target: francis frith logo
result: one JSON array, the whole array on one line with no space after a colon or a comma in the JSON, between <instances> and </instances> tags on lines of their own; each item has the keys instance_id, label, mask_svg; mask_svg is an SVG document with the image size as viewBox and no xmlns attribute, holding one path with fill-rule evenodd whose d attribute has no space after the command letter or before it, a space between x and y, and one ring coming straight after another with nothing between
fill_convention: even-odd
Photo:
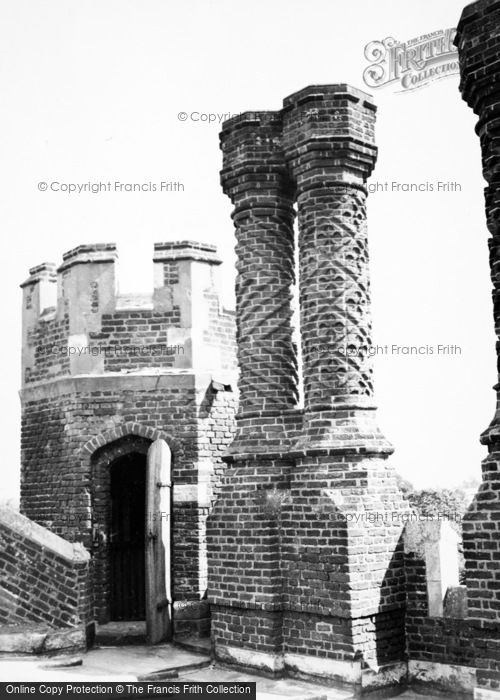
<instances>
[{"instance_id":1,"label":"francis frith logo","mask_svg":"<svg viewBox=\"0 0 500 700\"><path fill-rule=\"evenodd\" d=\"M364 70L363 79L366 85L372 89L376 89L391 86L399 88L396 92L409 92L427 86L433 81L459 74L458 53L453 43L456 33L456 29L450 28L433 32L404 42L388 37L381 41L373 41L366 45L364 54L370 65Z\"/></svg>"}]
</instances>

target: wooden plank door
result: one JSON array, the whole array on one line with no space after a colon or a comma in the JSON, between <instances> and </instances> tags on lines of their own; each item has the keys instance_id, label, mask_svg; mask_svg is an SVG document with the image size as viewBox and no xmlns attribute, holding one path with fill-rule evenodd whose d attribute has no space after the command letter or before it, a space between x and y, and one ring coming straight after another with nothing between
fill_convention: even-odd
<instances>
[{"instance_id":1,"label":"wooden plank door","mask_svg":"<svg viewBox=\"0 0 500 700\"><path fill-rule=\"evenodd\" d=\"M166 441L158 439L150 446L147 457L146 514L146 635L148 644L154 644L172 639L172 599L171 566L171 453Z\"/></svg>"}]
</instances>

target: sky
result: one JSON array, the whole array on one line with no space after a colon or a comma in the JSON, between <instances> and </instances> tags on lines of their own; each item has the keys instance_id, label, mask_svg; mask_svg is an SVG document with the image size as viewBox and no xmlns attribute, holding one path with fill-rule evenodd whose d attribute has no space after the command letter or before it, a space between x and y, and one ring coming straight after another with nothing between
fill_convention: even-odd
<instances>
[{"instance_id":1,"label":"sky","mask_svg":"<svg viewBox=\"0 0 500 700\"><path fill-rule=\"evenodd\" d=\"M40 0L1 0L0 5L0 149L2 153L0 215L3 273L0 279L3 315L0 365L3 369L3 496L15 496L19 481L21 313L20 283L27 277L29 268L44 261L60 262L64 252L81 243L116 241L120 251L119 291L148 291L152 286L152 242L187 239L215 243L225 261L224 297L228 306L233 303L234 241L230 203L220 188L219 116L211 124L197 116L280 108L284 97L308 85L345 82L372 93L378 108L376 135L380 155L370 183L381 183L368 199L374 343L389 349L375 356L375 385L380 427L396 449L392 461L399 472L417 486L453 486L478 475L485 452L478 439L494 414L495 352L479 140L474 131L476 118L459 95L457 74L417 90L398 94L392 85L370 91L362 80L368 63L363 50L369 42L390 37L403 41L456 25L464 4L454 0L402 3L395 0L352 0L254 0L249 4L232 0ZM108 182L131 183L182 182L184 191L68 193L60 185ZM434 191L390 191L393 183L434 183ZM432 347L433 354L406 355L391 346ZM457 191L436 192L438 181L458 183ZM453 354L438 354L438 345L461 348Z\"/></svg>"}]
</instances>

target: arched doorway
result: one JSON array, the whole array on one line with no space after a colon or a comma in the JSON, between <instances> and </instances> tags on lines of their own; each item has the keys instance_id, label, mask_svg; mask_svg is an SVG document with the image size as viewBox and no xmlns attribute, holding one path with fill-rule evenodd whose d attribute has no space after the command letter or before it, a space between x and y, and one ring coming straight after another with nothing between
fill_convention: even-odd
<instances>
[{"instance_id":1,"label":"arched doorway","mask_svg":"<svg viewBox=\"0 0 500 700\"><path fill-rule=\"evenodd\" d=\"M127 435L101 447L92 454L92 515L93 545L92 549L94 610L96 621L100 626L116 619L117 614L123 619L126 613L115 604L115 587L118 583L119 549L125 545L127 524L119 525L120 514L119 503L122 502L121 518L125 518L128 510L128 517L137 520L136 516L145 506L146 462L151 440L141 436ZM140 489L143 495L136 499L136 489L133 483L142 478L144 485ZM124 479L123 486L120 494L120 473ZM143 557L141 570L144 574L145 565ZM135 530L137 540L139 536L136 526ZM113 576L111 572L112 565L115 570ZM141 556L136 552L136 557Z\"/></svg>"},{"instance_id":2,"label":"arched doorway","mask_svg":"<svg viewBox=\"0 0 500 700\"><path fill-rule=\"evenodd\" d=\"M110 621L138 620L146 620L145 605L145 509L146 487L146 455L134 451L117 458L110 466L110 514L109 557L110 591Z\"/></svg>"},{"instance_id":3,"label":"arched doorway","mask_svg":"<svg viewBox=\"0 0 500 700\"><path fill-rule=\"evenodd\" d=\"M147 641L152 644L169 639L172 634L172 532L171 509L172 498L171 467L171 450L163 438L152 439L133 434L121 437L95 451L92 455L92 542L93 592L95 619L99 625L117 621L145 620Z\"/></svg>"}]
</instances>

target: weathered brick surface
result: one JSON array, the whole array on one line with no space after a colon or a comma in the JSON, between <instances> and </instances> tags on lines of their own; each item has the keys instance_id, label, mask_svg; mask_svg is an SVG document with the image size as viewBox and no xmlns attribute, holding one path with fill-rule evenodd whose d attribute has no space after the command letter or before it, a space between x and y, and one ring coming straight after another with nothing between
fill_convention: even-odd
<instances>
[{"instance_id":1,"label":"weathered brick surface","mask_svg":"<svg viewBox=\"0 0 500 700\"><path fill-rule=\"evenodd\" d=\"M212 631L213 637L224 645L230 646L243 644L246 648L261 652L273 653L282 646L282 616L280 612L266 611L257 609L235 608L228 606L212 605Z\"/></svg>"},{"instance_id":2,"label":"weathered brick surface","mask_svg":"<svg viewBox=\"0 0 500 700\"><path fill-rule=\"evenodd\" d=\"M90 340L97 345L102 344L106 349L104 367L105 371L119 371L123 369L132 370L132 369L158 367L165 368L174 366L176 353L180 352L184 353L184 348L177 348L169 344L168 329L180 325L180 315L178 307L173 307L172 311L159 312L142 310L138 311L118 311L112 314L103 314L101 332L90 333ZM145 353L140 352L143 346Z\"/></svg>"},{"instance_id":3,"label":"weathered brick surface","mask_svg":"<svg viewBox=\"0 0 500 700\"><path fill-rule=\"evenodd\" d=\"M481 0L467 6L464 10L458 26L455 43L458 47L461 77L460 88L463 98L479 118L476 131L480 139L484 177L487 183L485 190L486 221L491 236L489 243L494 319L497 342L497 354L500 354L500 159L499 154L500 132L500 4L497 0ZM483 477L482 484L464 520L464 550L469 617L474 630L474 646L478 649L476 682L480 688L500 689L500 502L500 382L497 386L497 410L492 422L480 439L487 446L489 454L482 466Z\"/></svg>"},{"instance_id":4,"label":"weathered brick surface","mask_svg":"<svg viewBox=\"0 0 500 700\"><path fill-rule=\"evenodd\" d=\"M89 579L89 561L82 550L73 548L66 542L56 541L60 538L49 537L40 528L18 514L3 509L0 514L0 623L8 625L44 624L50 627L80 627L83 631L92 618Z\"/></svg>"},{"instance_id":5,"label":"weathered brick surface","mask_svg":"<svg viewBox=\"0 0 500 700\"><path fill-rule=\"evenodd\" d=\"M217 294L210 290L205 290L204 297L208 311L207 317L209 321L208 327L203 330L203 342L207 347L214 346L220 349L221 353L221 367L224 369L233 369L235 365L235 318L233 312L220 313L220 300Z\"/></svg>"},{"instance_id":6,"label":"weathered brick surface","mask_svg":"<svg viewBox=\"0 0 500 700\"><path fill-rule=\"evenodd\" d=\"M404 602L404 574L400 538L403 522L397 517L402 511L402 499L396 487L392 471L384 460L370 460L363 458L346 462L343 457L319 456L301 459L291 472L290 503L283 506L282 520L284 556L288 566L287 597L290 605L316 612L344 616L362 616L402 606Z\"/></svg>"},{"instance_id":7,"label":"weathered brick surface","mask_svg":"<svg viewBox=\"0 0 500 700\"><path fill-rule=\"evenodd\" d=\"M280 567L279 530L278 521L280 504L274 501L287 485L289 463L278 460L266 460L234 462L226 469L220 496L215 504L208 523L208 535L210 548L209 599L219 605L233 604L243 607L248 603L270 610L281 606L282 584Z\"/></svg>"},{"instance_id":8,"label":"weathered brick surface","mask_svg":"<svg viewBox=\"0 0 500 700\"><path fill-rule=\"evenodd\" d=\"M43 321L27 336L27 348L33 347L35 355L34 366L26 368L24 379L26 384L69 373L69 355L58 351L62 347L66 347L69 334L69 320L67 315L60 320L50 319Z\"/></svg>"}]
</instances>

